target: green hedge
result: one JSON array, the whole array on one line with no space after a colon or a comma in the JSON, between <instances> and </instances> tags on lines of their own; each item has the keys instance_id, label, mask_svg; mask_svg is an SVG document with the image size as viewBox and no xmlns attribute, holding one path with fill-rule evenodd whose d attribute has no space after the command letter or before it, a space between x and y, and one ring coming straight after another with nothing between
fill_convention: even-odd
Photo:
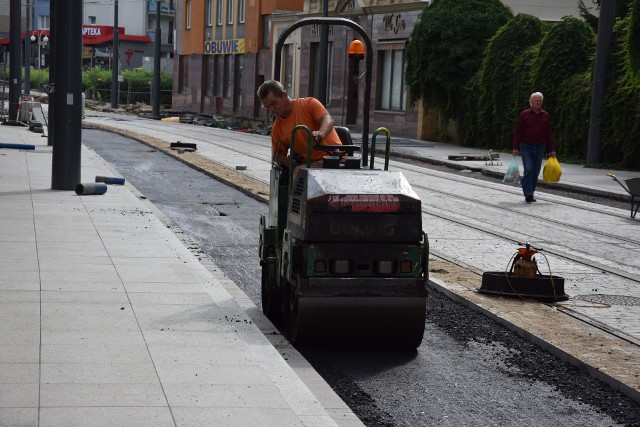
<instances>
[{"instance_id":1,"label":"green hedge","mask_svg":"<svg viewBox=\"0 0 640 427\"><path fill-rule=\"evenodd\" d=\"M405 76L411 102L423 101L426 105L438 108L446 119L452 118L458 120L462 109L468 82L480 67L483 53L489 38L505 23L512 17L510 10L499 0L435 0L423 10L413 30L406 51L407 62Z\"/></svg>"},{"instance_id":2,"label":"green hedge","mask_svg":"<svg viewBox=\"0 0 640 427\"><path fill-rule=\"evenodd\" d=\"M614 27L614 35L608 70L605 104L603 110L602 125L602 163L640 170L640 116L640 84L630 69L627 44L629 27L631 20L628 16L625 20L619 20Z\"/></svg>"},{"instance_id":3,"label":"green hedge","mask_svg":"<svg viewBox=\"0 0 640 427\"><path fill-rule=\"evenodd\" d=\"M149 104L151 103L150 92L152 85L153 73L142 68L132 70L126 70L121 73L124 79L119 86L119 104L133 104L139 102ZM101 101L110 101L111 97L111 81L112 73L111 71L98 68L93 68L83 72L83 89L87 94L87 99L95 99ZM161 88L160 101L161 105L172 105L172 74L161 72L161 79L160 84Z\"/></svg>"},{"instance_id":4,"label":"green hedge","mask_svg":"<svg viewBox=\"0 0 640 427\"><path fill-rule=\"evenodd\" d=\"M472 114L466 115L471 123L463 128L470 132L462 137L471 145L476 145L481 141L491 147L504 147L510 141L514 126L513 119L522 109L520 105L514 105L511 97L504 94L513 94L522 90L522 85L525 84L525 91L529 91L529 84L513 77L516 76L529 76L530 63L526 62L526 68L522 66L517 61L524 51L538 43L542 37L545 25L538 19L529 15L519 14L502 27L496 33L490 40L475 82L477 86L474 91L478 97L477 119ZM474 136L473 121L477 121L477 132ZM516 72L516 67L521 68Z\"/></svg>"}]
</instances>

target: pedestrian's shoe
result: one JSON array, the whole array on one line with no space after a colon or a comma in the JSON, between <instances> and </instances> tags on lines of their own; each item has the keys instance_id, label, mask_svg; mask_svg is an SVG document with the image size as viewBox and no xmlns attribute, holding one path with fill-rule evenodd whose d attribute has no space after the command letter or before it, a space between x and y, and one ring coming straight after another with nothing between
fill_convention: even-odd
<instances>
[{"instance_id":1,"label":"pedestrian's shoe","mask_svg":"<svg viewBox=\"0 0 640 427\"><path fill-rule=\"evenodd\" d=\"M525 197L525 201L528 203L536 202L536 199L531 195Z\"/></svg>"}]
</instances>

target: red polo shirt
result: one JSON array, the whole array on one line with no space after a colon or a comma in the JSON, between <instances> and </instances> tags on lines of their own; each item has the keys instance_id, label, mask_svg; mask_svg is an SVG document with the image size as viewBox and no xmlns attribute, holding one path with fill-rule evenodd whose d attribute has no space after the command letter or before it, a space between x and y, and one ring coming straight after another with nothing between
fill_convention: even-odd
<instances>
[{"instance_id":1,"label":"red polo shirt","mask_svg":"<svg viewBox=\"0 0 640 427\"><path fill-rule=\"evenodd\" d=\"M522 142L533 145L546 145L546 153L555 152L551 127L551 122L549 114L543 110L536 112L529 108L520 113L514 134L513 141L513 150L520 150L520 143Z\"/></svg>"}]
</instances>

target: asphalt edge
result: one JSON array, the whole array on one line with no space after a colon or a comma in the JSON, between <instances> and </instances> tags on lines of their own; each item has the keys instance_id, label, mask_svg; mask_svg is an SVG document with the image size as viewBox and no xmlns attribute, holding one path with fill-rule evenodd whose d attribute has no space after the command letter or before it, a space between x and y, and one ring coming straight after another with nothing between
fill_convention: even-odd
<instances>
[{"instance_id":1,"label":"asphalt edge","mask_svg":"<svg viewBox=\"0 0 640 427\"><path fill-rule=\"evenodd\" d=\"M303 356L297 351L253 302L240 287L227 277L207 254L200 250L199 246L187 236L154 204L127 180L124 185L139 199L144 198L145 204L152 212L198 260L214 278L216 278L253 322L263 335L285 360L302 382L312 393L330 416L332 420L340 426L364 426L357 416ZM161 151L202 172L226 184L226 180L221 180L204 169L196 167L168 148ZM125 131L112 133L131 138L153 148L158 148L153 144L144 141L141 135L134 139ZM98 159L108 168L115 172L113 166L93 150L85 146ZM268 197L264 200L253 193L237 186L231 185L259 201L268 202ZM107 125L102 130L99 125L95 129L112 132ZM83 125L83 128L94 128L87 126Z\"/></svg>"},{"instance_id":2,"label":"asphalt edge","mask_svg":"<svg viewBox=\"0 0 640 427\"><path fill-rule=\"evenodd\" d=\"M451 290L437 279L430 278L428 284L435 290L442 293L450 299L486 316L504 326L521 337L557 357L564 362L568 363L595 378L601 381L639 403L640 403L640 391L635 389L612 377L572 355L557 347L545 340L512 323L489 310L478 305Z\"/></svg>"}]
</instances>

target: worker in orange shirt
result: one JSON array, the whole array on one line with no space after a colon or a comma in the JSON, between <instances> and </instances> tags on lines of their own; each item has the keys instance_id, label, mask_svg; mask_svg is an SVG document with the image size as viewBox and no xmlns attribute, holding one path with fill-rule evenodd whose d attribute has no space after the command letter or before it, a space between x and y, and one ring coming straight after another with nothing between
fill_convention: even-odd
<instances>
[{"instance_id":1,"label":"worker in orange shirt","mask_svg":"<svg viewBox=\"0 0 640 427\"><path fill-rule=\"evenodd\" d=\"M281 83L274 80L263 82L256 93L263 105L276 119L272 126L272 155L282 167L289 167L289 161L288 152L290 147L291 133L296 125L306 125L312 132L312 141L314 145L320 142L324 145L342 145L337 133L334 129L334 121L324 106L316 99L312 97L291 99ZM295 152L297 156L297 165L306 165L308 146L308 133L298 130L295 135ZM324 150L313 148L311 158L311 168L321 168L323 157L327 155Z\"/></svg>"}]
</instances>

